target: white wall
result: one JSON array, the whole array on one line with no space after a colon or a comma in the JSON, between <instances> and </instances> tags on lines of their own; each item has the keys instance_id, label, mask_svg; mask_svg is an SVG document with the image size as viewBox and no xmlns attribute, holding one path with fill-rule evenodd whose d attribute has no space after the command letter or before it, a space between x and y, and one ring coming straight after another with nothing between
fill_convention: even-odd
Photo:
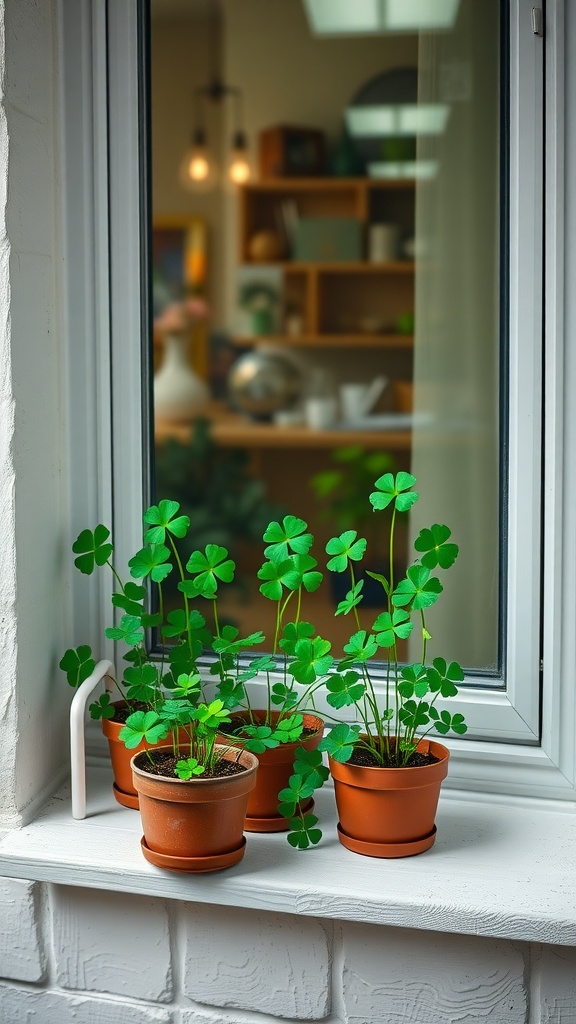
<instances>
[{"instance_id":1,"label":"white wall","mask_svg":"<svg viewBox=\"0 0 576 1024\"><path fill-rule=\"evenodd\" d=\"M264 1024L276 1021L326 1021L332 1024L506 1024L572 1024L576 1017L576 949L370 925L344 923L236 908L166 902L159 899L0 879L0 1019L7 1024L33 1019L40 1024L238 1024ZM351 857L351 870L361 870L360 858Z\"/></svg>"},{"instance_id":2,"label":"white wall","mask_svg":"<svg viewBox=\"0 0 576 1024\"><path fill-rule=\"evenodd\" d=\"M64 388L61 266L58 150L56 39L52 3L8 0L0 8L0 74L3 82L0 115L0 361L0 532L0 720L4 754L0 785L0 820L10 824L61 767L66 757L65 685L57 678L67 600L62 563L62 528L67 519L66 468L67 457Z\"/></svg>"},{"instance_id":3,"label":"white wall","mask_svg":"<svg viewBox=\"0 0 576 1024\"><path fill-rule=\"evenodd\" d=\"M1 879L0 888L0 1019L8 1024L33 1019L42 1024L258 1024L278 1020L326 1020L336 1024L438 1024L452 1022L508 1024L572 1024L576 1017L576 954L574 949L325 921L259 912L172 903L144 897L44 885L21 879ZM5 771L1 790L6 824L16 819L19 807L65 757L66 717L56 703L67 695L61 681L50 674L61 647L61 614L68 611L64 586L49 571L69 557L61 539L67 534L65 437L62 421L62 375L59 321L63 306L56 267L59 257L55 219L58 191L52 156L57 141L50 60L53 24L49 0L6 0L0 7L0 73L4 85L0 113L0 214L5 229L0 237L0 650L0 719ZM19 712L14 701L17 672L23 697ZM361 870L361 858L351 859L351 870ZM8 60L1 30L7 25ZM17 773L16 796L9 795ZM47 743L39 728L46 722Z\"/></svg>"}]
</instances>

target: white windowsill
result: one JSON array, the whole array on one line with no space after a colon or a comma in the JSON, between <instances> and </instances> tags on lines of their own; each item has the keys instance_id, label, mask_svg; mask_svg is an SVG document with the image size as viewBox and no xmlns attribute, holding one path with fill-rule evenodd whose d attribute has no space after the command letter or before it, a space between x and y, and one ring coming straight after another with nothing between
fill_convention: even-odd
<instances>
[{"instance_id":1,"label":"white windowsill","mask_svg":"<svg viewBox=\"0 0 576 1024\"><path fill-rule=\"evenodd\" d=\"M141 833L139 813L117 806L111 794L110 768L90 767L88 774L88 816L82 822L71 819L68 786L61 789L32 823L8 833L0 842L0 875L168 898L370 923L576 946L576 887L573 880L576 857L576 817L574 805L450 792L443 793L437 818L438 835L435 846L424 855L393 861L361 857L346 850L336 841L334 796L329 787L317 794L317 806L325 834L320 846L304 853L290 849L284 835L247 835L246 855L238 865L223 872L195 877L156 869L143 859L139 845Z\"/></svg>"}]
</instances>

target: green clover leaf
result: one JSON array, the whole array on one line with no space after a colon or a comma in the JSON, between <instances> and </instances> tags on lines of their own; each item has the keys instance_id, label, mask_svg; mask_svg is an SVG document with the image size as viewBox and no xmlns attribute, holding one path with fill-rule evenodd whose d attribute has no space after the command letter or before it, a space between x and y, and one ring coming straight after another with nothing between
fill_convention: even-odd
<instances>
[{"instance_id":1,"label":"green clover leaf","mask_svg":"<svg viewBox=\"0 0 576 1024\"><path fill-rule=\"evenodd\" d=\"M173 565L166 560L170 557L169 549L161 544L152 544L142 548L128 562L132 576L137 579L150 577L153 582L160 583L172 571Z\"/></svg>"},{"instance_id":2,"label":"green clover leaf","mask_svg":"<svg viewBox=\"0 0 576 1024\"><path fill-rule=\"evenodd\" d=\"M430 577L430 570L423 565L413 565L407 571L407 577L399 582L392 596L392 602L395 607L409 605L414 610L420 610L431 606L437 601L443 589L441 582L437 577Z\"/></svg>"},{"instance_id":3,"label":"green clover leaf","mask_svg":"<svg viewBox=\"0 0 576 1024\"><path fill-rule=\"evenodd\" d=\"M144 522L153 526L146 533L144 539L146 544L164 544L166 537L166 531L181 539L185 537L190 525L190 520L188 516L184 515L174 518L180 507L179 503L175 501L163 500L156 506L152 506L144 513Z\"/></svg>"},{"instance_id":4,"label":"green clover leaf","mask_svg":"<svg viewBox=\"0 0 576 1024\"><path fill-rule=\"evenodd\" d=\"M282 815L289 818L298 804L307 800L311 797L314 791L314 787L310 778L304 779L301 775L293 774L288 781L288 786L280 791L278 795L279 802L279 810Z\"/></svg>"},{"instance_id":5,"label":"green clover leaf","mask_svg":"<svg viewBox=\"0 0 576 1024\"><path fill-rule=\"evenodd\" d=\"M205 772L205 767L200 764L199 763L196 758L192 757L187 759L182 759L177 762L174 770L179 779L188 780Z\"/></svg>"},{"instance_id":6,"label":"green clover leaf","mask_svg":"<svg viewBox=\"0 0 576 1024\"><path fill-rule=\"evenodd\" d=\"M347 571L349 560L360 561L364 555L366 550L367 542L364 538L358 538L356 530L347 530L338 537L333 538L329 540L326 546L326 553L332 556L327 564L327 568L332 571L339 572Z\"/></svg>"},{"instance_id":7,"label":"green clover leaf","mask_svg":"<svg viewBox=\"0 0 576 1024\"><path fill-rule=\"evenodd\" d=\"M256 754L261 753L268 749L273 749L277 747L280 741L274 735L271 727L264 725L252 725L248 724L243 729L243 745L251 752Z\"/></svg>"},{"instance_id":8,"label":"green clover leaf","mask_svg":"<svg viewBox=\"0 0 576 1024\"><path fill-rule=\"evenodd\" d=\"M292 847L302 850L307 849L311 846L317 844L323 836L321 830L314 827L317 823L318 819L314 814L306 814L303 819L299 817L290 818L290 831L287 836L287 840Z\"/></svg>"},{"instance_id":9,"label":"green clover leaf","mask_svg":"<svg viewBox=\"0 0 576 1024\"><path fill-rule=\"evenodd\" d=\"M281 706L286 711L291 709L298 701L298 696L296 692L281 682L273 684L271 692L271 703L277 706Z\"/></svg>"},{"instance_id":10,"label":"green clover leaf","mask_svg":"<svg viewBox=\"0 0 576 1024\"><path fill-rule=\"evenodd\" d=\"M264 596L270 600L277 601L281 600L284 588L294 591L298 589L301 582L301 576L296 570L291 557L280 561L269 561L264 563L257 574L258 578L264 580L259 589Z\"/></svg>"},{"instance_id":11,"label":"green clover leaf","mask_svg":"<svg viewBox=\"0 0 576 1024\"><path fill-rule=\"evenodd\" d=\"M205 736L216 731L223 723L231 721L228 715L228 710L220 699L215 699L209 704L202 704L193 710L192 717L197 723L197 732L199 736Z\"/></svg>"},{"instance_id":12,"label":"green clover leaf","mask_svg":"<svg viewBox=\"0 0 576 1024\"><path fill-rule=\"evenodd\" d=\"M111 598L113 606L121 608L127 614L133 615L142 618L144 613L142 603L146 595L146 589L139 585L130 581L125 584L124 593L114 593Z\"/></svg>"},{"instance_id":13,"label":"green clover leaf","mask_svg":"<svg viewBox=\"0 0 576 1024\"><path fill-rule=\"evenodd\" d=\"M238 706L244 694L244 689L241 681L230 677L226 677L219 682L216 692L217 697L222 701L224 707L229 710Z\"/></svg>"},{"instance_id":14,"label":"green clover leaf","mask_svg":"<svg viewBox=\"0 0 576 1024\"><path fill-rule=\"evenodd\" d=\"M89 707L90 716L94 720L110 720L114 718L115 710L109 692L104 692L97 701L93 702Z\"/></svg>"},{"instance_id":15,"label":"green clover leaf","mask_svg":"<svg viewBox=\"0 0 576 1024\"><path fill-rule=\"evenodd\" d=\"M325 675L333 665L333 658L329 653L332 643L318 636L312 639L303 639L298 641L295 650L295 659L291 665L291 672L296 682L305 685L310 685L319 677Z\"/></svg>"},{"instance_id":16,"label":"green clover leaf","mask_svg":"<svg viewBox=\"0 0 576 1024\"><path fill-rule=\"evenodd\" d=\"M145 664L143 665L126 668L124 672L124 678L129 687L127 694L128 700L141 701L147 703L152 701L157 690L158 684L158 669L153 665Z\"/></svg>"},{"instance_id":17,"label":"green clover leaf","mask_svg":"<svg viewBox=\"0 0 576 1024\"><path fill-rule=\"evenodd\" d=\"M159 712L159 717L165 724L169 730L174 730L179 727L189 725L193 718L194 710L188 698L171 698L165 700Z\"/></svg>"},{"instance_id":18,"label":"green clover leaf","mask_svg":"<svg viewBox=\"0 0 576 1024\"><path fill-rule=\"evenodd\" d=\"M178 675L176 685L171 691L174 697L182 697L191 700L195 700L200 694L202 686L200 674L196 671L188 673L182 673Z\"/></svg>"},{"instance_id":19,"label":"green clover leaf","mask_svg":"<svg viewBox=\"0 0 576 1024\"><path fill-rule=\"evenodd\" d=\"M360 725L349 725L346 723L340 723L332 729L321 741L318 750L325 751L335 760L343 763L349 760L352 754L360 733Z\"/></svg>"},{"instance_id":20,"label":"green clover leaf","mask_svg":"<svg viewBox=\"0 0 576 1024\"><path fill-rule=\"evenodd\" d=\"M117 641L124 641L128 646L133 647L140 645L143 641L144 637L144 630L141 625L139 618L135 616L124 615L121 619L119 627L109 627L105 629L105 634L107 638Z\"/></svg>"},{"instance_id":21,"label":"green clover leaf","mask_svg":"<svg viewBox=\"0 0 576 1024\"><path fill-rule=\"evenodd\" d=\"M152 745L166 737L169 731L167 723L161 720L160 716L155 711L137 711L129 716L124 726L120 731L119 737L127 748L132 749L144 741Z\"/></svg>"},{"instance_id":22,"label":"green clover leaf","mask_svg":"<svg viewBox=\"0 0 576 1024\"><path fill-rule=\"evenodd\" d=\"M464 681L464 672L461 666L456 662L452 662L448 667L445 660L441 658L437 658L433 660L433 666L427 670L427 677L431 692L439 692L443 698L448 698L456 695L458 691L455 683Z\"/></svg>"},{"instance_id":23,"label":"green clover leaf","mask_svg":"<svg viewBox=\"0 0 576 1024\"><path fill-rule=\"evenodd\" d=\"M398 684L397 688L398 692L403 699L409 699L415 696L420 699L430 691L430 687L426 671L425 666L421 664L403 666L401 670L401 679Z\"/></svg>"},{"instance_id":24,"label":"green clover leaf","mask_svg":"<svg viewBox=\"0 0 576 1024\"><path fill-rule=\"evenodd\" d=\"M322 757L322 753L318 750L307 750L305 747L301 746L296 749L294 764L294 773L301 776L303 780L307 781L316 789L320 788L329 777L329 768L323 764Z\"/></svg>"},{"instance_id":25,"label":"green clover leaf","mask_svg":"<svg viewBox=\"0 0 576 1024\"><path fill-rule=\"evenodd\" d=\"M360 630L353 634L348 642L343 649L349 656L340 664L347 665L356 662L364 663L370 660L375 656L378 646L375 637L371 634L367 634L366 630Z\"/></svg>"},{"instance_id":26,"label":"green clover leaf","mask_svg":"<svg viewBox=\"0 0 576 1024\"><path fill-rule=\"evenodd\" d=\"M276 669L276 664L272 655L266 654L253 659L250 661L247 669L238 675L238 680L243 683L247 682L251 680L261 673L268 673Z\"/></svg>"},{"instance_id":27,"label":"green clover leaf","mask_svg":"<svg viewBox=\"0 0 576 1024\"><path fill-rule=\"evenodd\" d=\"M412 732L428 724L430 720L430 707L428 703L423 701L417 702L413 700L408 700L401 705L398 711L399 718L406 729Z\"/></svg>"},{"instance_id":28,"label":"green clover leaf","mask_svg":"<svg viewBox=\"0 0 576 1024\"><path fill-rule=\"evenodd\" d=\"M285 624L282 637L279 644L282 650L289 656L295 656L296 652L296 646L299 640L312 638L315 633L315 628L311 623L304 621L300 621L297 623L290 622Z\"/></svg>"},{"instance_id":29,"label":"green clover leaf","mask_svg":"<svg viewBox=\"0 0 576 1024\"><path fill-rule=\"evenodd\" d=\"M394 476L390 473L386 473L374 482L377 490L370 494L370 501L375 510L383 510L393 502L397 511L404 512L408 511L417 500L419 496L417 492L410 490L416 482L415 477L408 473L401 471Z\"/></svg>"},{"instance_id":30,"label":"green clover leaf","mask_svg":"<svg viewBox=\"0 0 576 1024\"><path fill-rule=\"evenodd\" d=\"M96 665L96 663L92 656L92 652L90 647L86 645L82 645L75 649L68 649L60 661L59 666L66 674L69 685L76 688L91 675Z\"/></svg>"},{"instance_id":31,"label":"green clover leaf","mask_svg":"<svg viewBox=\"0 0 576 1024\"><path fill-rule=\"evenodd\" d=\"M468 731L462 714L458 713L452 715L447 711L443 709L440 713L433 705L429 712L429 717L433 720L436 731L442 735L446 735L449 731L453 731L458 735L463 735Z\"/></svg>"},{"instance_id":32,"label":"green clover leaf","mask_svg":"<svg viewBox=\"0 0 576 1024\"><path fill-rule=\"evenodd\" d=\"M297 741L301 737L303 729L303 716L298 713L286 718L280 719L277 723L274 732L274 736L281 743L289 743Z\"/></svg>"},{"instance_id":33,"label":"green clover leaf","mask_svg":"<svg viewBox=\"0 0 576 1024\"><path fill-rule=\"evenodd\" d=\"M235 627L226 624L222 629L220 637L214 638L212 645L213 650L217 653L225 652L231 654L236 654L245 649L249 649L256 645L265 642L265 637L262 631L255 632L244 638L237 639L238 631Z\"/></svg>"},{"instance_id":34,"label":"green clover leaf","mask_svg":"<svg viewBox=\"0 0 576 1024\"><path fill-rule=\"evenodd\" d=\"M360 604L363 598L362 591L364 584L364 580L360 578L347 593L345 599L339 602L335 612L335 616L342 614L347 614L354 608Z\"/></svg>"},{"instance_id":35,"label":"green clover leaf","mask_svg":"<svg viewBox=\"0 0 576 1024\"><path fill-rule=\"evenodd\" d=\"M357 672L353 671L348 671L341 674L335 674L330 676L326 684L329 694L326 701L333 707L339 709L345 706L349 706L360 701L366 692L366 686Z\"/></svg>"},{"instance_id":36,"label":"green clover leaf","mask_svg":"<svg viewBox=\"0 0 576 1024\"><path fill-rule=\"evenodd\" d=\"M204 552L197 550L192 553L186 566L187 571L196 578L192 581L186 581L193 584L193 593L187 596L201 596L208 599L212 599L216 596L219 582L231 583L234 578L235 562L228 558L228 550L224 547L214 544L207 544ZM178 587L186 593L185 584L180 583Z\"/></svg>"},{"instance_id":37,"label":"green clover leaf","mask_svg":"<svg viewBox=\"0 0 576 1024\"><path fill-rule=\"evenodd\" d=\"M113 551L113 545L107 542L111 532L103 525L99 524L94 531L86 529L79 534L72 546L72 551L80 556L74 560L75 566L84 574L90 575L94 570L95 566L101 566L107 563Z\"/></svg>"},{"instance_id":38,"label":"green clover leaf","mask_svg":"<svg viewBox=\"0 0 576 1024\"><path fill-rule=\"evenodd\" d=\"M406 639L412 631L414 625L410 621L408 613L400 609L394 609L392 615L388 612L381 613L377 618L372 627L376 635L375 638L379 646L386 648L390 648L394 646L397 638Z\"/></svg>"},{"instance_id":39,"label":"green clover leaf","mask_svg":"<svg viewBox=\"0 0 576 1024\"><path fill-rule=\"evenodd\" d=\"M428 529L422 529L414 543L415 550L424 553L421 558L421 563L431 570L439 566L444 569L450 568L454 563L460 550L456 544L447 542L451 535L451 531L446 525L434 524Z\"/></svg>"},{"instance_id":40,"label":"green clover leaf","mask_svg":"<svg viewBox=\"0 0 576 1024\"><path fill-rule=\"evenodd\" d=\"M270 542L264 551L265 557L273 561L283 561L292 552L299 554L306 554L309 550L313 541L312 535L304 532L307 528L307 523L303 520L288 514L283 520L282 525L277 522L270 523L263 536L264 542Z\"/></svg>"}]
</instances>

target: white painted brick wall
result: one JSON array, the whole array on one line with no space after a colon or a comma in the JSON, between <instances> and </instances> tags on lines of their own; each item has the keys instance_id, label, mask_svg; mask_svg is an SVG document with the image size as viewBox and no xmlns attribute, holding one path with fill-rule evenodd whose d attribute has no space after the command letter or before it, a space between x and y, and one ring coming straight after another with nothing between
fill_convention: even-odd
<instances>
[{"instance_id":1,"label":"white painted brick wall","mask_svg":"<svg viewBox=\"0 0 576 1024\"><path fill-rule=\"evenodd\" d=\"M538 994L538 1019L541 1024L576 1024L576 949L571 947L557 946L546 946L532 952L532 967L536 990Z\"/></svg>"},{"instance_id":2,"label":"white painted brick wall","mask_svg":"<svg viewBox=\"0 0 576 1024\"><path fill-rule=\"evenodd\" d=\"M323 922L311 918L192 904L166 903L159 899L65 887L45 887L36 882L0 879L0 1024L268 1024L273 1021L323 1020L328 1024L495 1024L576 1024L576 948L536 945L370 925Z\"/></svg>"},{"instance_id":3,"label":"white painted brick wall","mask_svg":"<svg viewBox=\"0 0 576 1024\"><path fill-rule=\"evenodd\" d=\"M115 993L124 996L159 1002L169 1001L172 996L171 963L167 911L161 900L135 897L121 893L105 893L94 890L53 886L51 893L54 950L57 983L63 988L99 992Z\"/></svg>"},{"instance_id":4,"label":"white painted brick wall","mask_svg":"<svg viewBox=\"0 0 576 1024\"><path fill-rule=\"evenodd\" d=\"M330 1010L329 985L329 950L325 931L320 923L312 919L305 920L289 915L216 907L189 905L186 909L186 969L184 986L187 994L199 1002L217 1006L260 1011L279 1017L310 1021L324 1018Z\"/></svg>"},{"instance_id":5,"label":"white painted brick wall","mask_svg":"<svg viewBox=\"0 0 576 1024\"><path fill-rule=\"evenodd\" d=\"M45 962L37 919L39 888L38 884L25 880L0 878L0 979L16 979L28 982L38 982L43 978L45 971Z\"/></svg>"},{"instance_id":6,"label":"white painted brick wall","mask_svg":"<svg viewBox=\"0 0 576 1024\"><path fill-rule=\"evenodd\" d=\"M424 1024L445 1024L450 1021L483 1022L489 1019L491 1024L525 1024L527 1009L527 998L524 985L524 961L521 944L464 936L401 929L346 924L343 928L343 949L344 955L343 990L346 1024L405 1024L412 1021Z\"/></svg>"},{"instance_id":7,"label":"white painted brick wall","mask_svg":"<svg viewBox=\"0 0 576 1024\"><path fill-rule=\"evenodd\" d=\"M174 1014L168 1010L95 997L74 996L60 992L41 991L0 985L0 1021L4 1024L69 1024L175 1024Z\"/></svg>"}]
</instances>

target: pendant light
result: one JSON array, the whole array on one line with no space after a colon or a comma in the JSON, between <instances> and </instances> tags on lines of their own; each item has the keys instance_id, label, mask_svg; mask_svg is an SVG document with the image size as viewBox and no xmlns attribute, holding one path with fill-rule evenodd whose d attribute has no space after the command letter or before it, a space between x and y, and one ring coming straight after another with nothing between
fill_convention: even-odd
<instances>
[{"instance_id":1,"label":"pendant light","mask_svg":"<svg viewBox=\"0 0 576 1024\"><path fill-rule=\"evenodd\" d=\"M206 84L195 89L193 99L194 119L190 145L186 151L181 162L179 175L182 186L188 190L201 191L213 187L217 178L216 159L210 147L207 129L207 109L210 104L221 104L230 97L233 104L232 132L231 147L226 169L227 184L234 187L246 183L251 175L247 139L243 125L242 91L237 87L226 83L216 72L213 78ZM215 69L218 65L218 42L219 12L214 0L206 0L206 21L211 23L212 65Z\"/></svg>"}]
</instances>

